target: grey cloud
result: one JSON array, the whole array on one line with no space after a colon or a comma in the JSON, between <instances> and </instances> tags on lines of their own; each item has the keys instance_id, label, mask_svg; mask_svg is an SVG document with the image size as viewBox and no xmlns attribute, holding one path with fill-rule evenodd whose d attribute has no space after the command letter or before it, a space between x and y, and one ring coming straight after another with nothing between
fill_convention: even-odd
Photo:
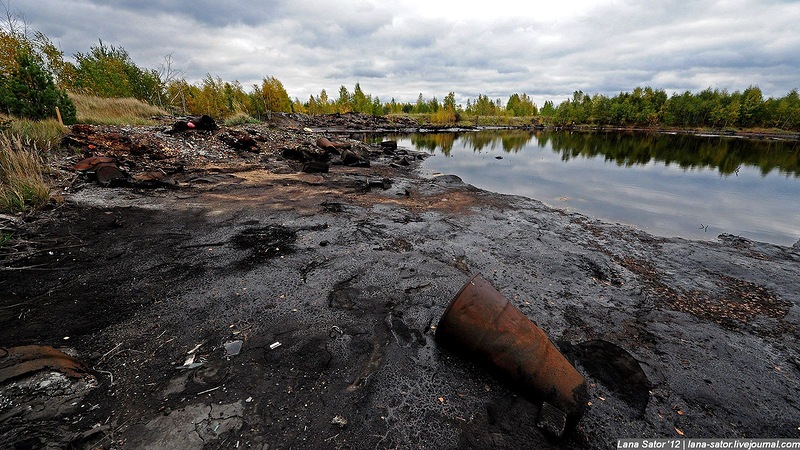
<instances>
[{"instance_id":1,"label":"grey cloud","mask_svg":"<svg viewBox=\"0 0 800 450\"><path fill-rule=\"evenodd\" d=\"M246 1L193 0L192 2L177 2L169 0L146 0L140 1L110 0L108 1L93 1L89 2L100 8L108 8L114 11L125 11L146 17L156 17L164 15L173 15L180 16L195 22L213 26L222 26L240 23L250 25L257 25L272 21L290 13L290 2L279 0L269 0L256 2Z\"/></svg>"},{"instance_id":2,"label":"grey cloud","mask_svg":"<svg viewBox=\"0 0 800 450\"><path fill-rule=\"evenodd\" d=\"M351 88L358 80L370 80L368 94L410 102L419 94L441 97L452 90L468 98L487 92L505 99L515 91L561 101L575 90L613 95L643 84L670 90L699 90L709 86L737 90L757 83L767 95L781 95L798 86L796 74L800 72L800 35L793 30L800 17L796 2L743 1L739 3L671 0L654 3L628 1L594 8L591 15L576 15L574 19L547 23L532 17L511 17L490 21L478 17L459 22L426 18L425 12L396 10L394 5L354 0L331 2L275 0L260 2L199 0L189 4L160 0L136 1L88 1L44 0L16 6L24 11L32 27L46 33L61 45L67 55L87 49L99 39L125 48L138 64L155 68L168 52L190 80L198 80L208 73L248 85L266 75L276 76L283 82L292 97L306 98L322 89L337 89L341 83Z\"/></svg>"}]
</instances>

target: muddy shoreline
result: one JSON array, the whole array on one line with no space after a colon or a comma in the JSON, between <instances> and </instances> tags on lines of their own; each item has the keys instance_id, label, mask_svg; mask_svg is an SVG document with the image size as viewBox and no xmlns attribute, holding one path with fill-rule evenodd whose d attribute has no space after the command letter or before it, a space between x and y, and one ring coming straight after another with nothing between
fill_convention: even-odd
<instances>
[{"instance_id":1,"label":"muddy shoreline","mask_svg":"<svg viewBox=\"0 0 800 450\"><path fill-rule=\"evenodd\" d=\"M311 124L278 117L269 125L166 134L166 127L123 128L93 127L94 140L53 164L64 201L26 218L0 260L0 347L53 346L86 365L84 375L41 369L8 377L0 385L0 448L540 448L611 449L618 438L743 437L800 437L800 250L724 235L710 242L655 237L634 229L550 208L535 200L481 191L452 176L424 177L415 170L421 156L411 150L367 145L349 138L365 124ZM590 404L576 430L557 440L535 426L540 406L490 370L436 345L434 330L448 302L470 276L478 271L543 330L589 381ZM102 184L74 167L81 157L111 155L124 177ZM370 163L320 153L319 137L344 144ZM326 159L327 172L306 172L308 159ZM255 147L234 148L247 134L255 140ZM377 129L402 128L402 124L370 124Z\"/></svg>"}]
</instances>

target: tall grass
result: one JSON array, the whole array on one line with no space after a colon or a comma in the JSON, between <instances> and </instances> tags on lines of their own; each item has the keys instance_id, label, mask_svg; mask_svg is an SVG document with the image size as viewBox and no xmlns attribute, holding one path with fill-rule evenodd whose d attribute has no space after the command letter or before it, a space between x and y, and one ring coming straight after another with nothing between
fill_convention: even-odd
<instances>
[{"instance_id":1,"label":"tall grass","mask_svg":"<svg viewBox=\"0 0 800 450\"><path fill-rule=\"evenodd\" d=\"M73 93L68 93L77 108L77 122L86 124L103 125L152 125L156 123L151 117L164 115L168 114L164 110L133 98L105 98Z\"/></svg>"},{"instance_id":2,"label":"tall grass","mask_svg":"<svg viewBox=\"0 0 800 450\"><path fill-rule=\"evenodd\" d=\"M44 178L43 174L45 167L34 144L30 142L24 144L21 138L3 133L0 137L0 211L15 213L24 211L44 205L49 201L49 188Z\"/></svg>"},{"instance_id":3,"label":"tall grass","mask_svg":"<svg viewBox=\"0 0 800 450\"><path fill-rule=\"evenodd\" d=\"M51 120L35 121L24 119L14 119L8 120L0 117L3 124L2 129L4 135L11 136L18 136L22 142L31 142L39 151L48 152L57 149L63 137L69 133L69 129L63 126L56 120Z\"/></svg>"}]
</instances>

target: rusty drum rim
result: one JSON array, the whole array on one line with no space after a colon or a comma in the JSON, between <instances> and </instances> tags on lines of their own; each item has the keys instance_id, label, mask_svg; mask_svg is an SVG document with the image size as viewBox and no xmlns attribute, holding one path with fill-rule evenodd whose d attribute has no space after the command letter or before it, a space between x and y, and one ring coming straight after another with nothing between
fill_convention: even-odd
<instances>
[{"instance_id":1,"label":"rusty drum rim","mask_svg":"<svg viewBox=\"0 0 800 450\"><path fill-rule=\"evenodd\" d=\"M480 271L474 275L466 282L452 299L449 303L442 315L440 320L437 326L436 333L437 337L441 328L443 324L446 326L449 319L449 315L451 310L467 289L469 287L474 285L473 283L475 279L479 277L482 278Z\"/></svg>"}]
</instances>

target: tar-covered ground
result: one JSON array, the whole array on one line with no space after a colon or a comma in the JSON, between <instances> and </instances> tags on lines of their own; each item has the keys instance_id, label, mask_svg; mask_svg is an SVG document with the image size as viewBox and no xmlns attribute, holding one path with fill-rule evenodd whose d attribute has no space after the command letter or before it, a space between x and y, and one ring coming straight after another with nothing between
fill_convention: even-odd
<instances>
[{"instance_id":1,"label":"tar-covered ground","mask_svg":"<svg viewBox=\"0 0 800 450\"><path fill-rule=\"evenodd\" d=\"M550 208L537 201L478 190L449 175L422 174L415 169L421 156L409 150L357 143L349 134L282 123L256 129L165 133L162 127L119 129L83 129L61 161L52 163L58 176L57 201L34 214L3 217L5 229L13 231L0 260L0 348L0 448L353 448L525 448L608 449L620 438L800 437L800 250L724 235L708 242L656 237L637 230ZM435 327L451 299L474 273L480 273L545 333L588 381L587 411L575 428L559 439L536 426L541 403L487 366L436 344ZM101 182L74 168L80 158L99 155L98 142L138 142L137 155L109 149L122 176ZM318 137L351 144L358 158L347 161L341 150L332 157L319 153ZM27 366L10 357L16 350L32 353ZM255 146L235 148L245 133L255 137ZM321 171L306 166L311 160L331 164ZM54 358L50 347L69 357Z\"/></svg>"}]
</instances>

